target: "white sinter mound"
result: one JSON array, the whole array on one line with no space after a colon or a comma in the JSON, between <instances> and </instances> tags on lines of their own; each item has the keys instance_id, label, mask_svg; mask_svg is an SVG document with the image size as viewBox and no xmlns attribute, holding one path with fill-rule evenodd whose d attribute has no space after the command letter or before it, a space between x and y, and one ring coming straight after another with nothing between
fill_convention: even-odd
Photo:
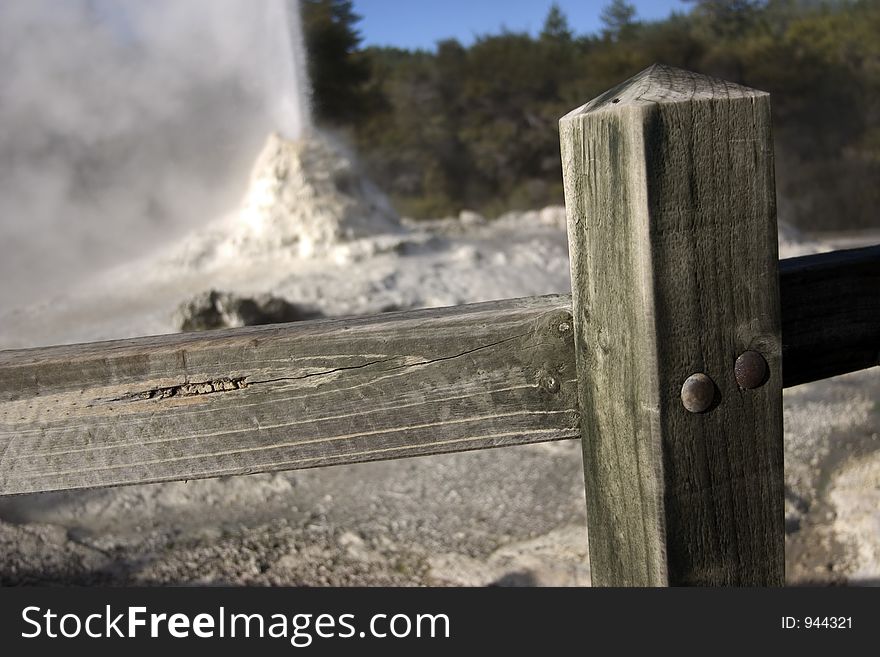
<instances>
[{"instance_id":1,"label":"white sinter mound","mask_svg":"<svg viewBox=\"0 0 880 657\"><path fill-rule=\"evenodd\" d=\"M305 138L290 141L272 132L253 167L249 187L240 209L192 235L172 251L171 259L181 265L203 269L227 265L229 260L254 259L282 254L297 257L309 257L325 253L329 247L344 241L399 231L399 220L384 194L364 176L351 155L329 138L314 132Z\"/></svg>"}]
</instances>

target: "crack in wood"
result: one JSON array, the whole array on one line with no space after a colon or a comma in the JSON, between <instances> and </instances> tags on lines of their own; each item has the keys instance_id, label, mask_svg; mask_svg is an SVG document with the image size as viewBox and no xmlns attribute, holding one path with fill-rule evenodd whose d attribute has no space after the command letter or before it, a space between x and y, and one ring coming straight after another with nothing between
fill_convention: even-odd
<instances>
[{"instance_id":1,"label":"crack in wood","mask_svg":"<svg viewBox=\"0 0 880 657\"><path fill-rule=\"evenodd\" d=\"M208 381L195 383L186 382L179 385L153 388L148 390L129 393L110 399L96 400L100 403L130 402L184 397L238 390L249 386L286 381L292 381L328 375L342 371L362 369L394 360L394 358L389 358L373 360L359 365L339 367L294 377L280 377L269 379L249 381L247 376L231 378L225 377ZM504 339L455 354L389 368L389 370L428 365L465 356L475 352L491 348L525 336L516 335Z\"/></svg>"},{"instance_id":2,"label":"crack in wood","mask_svg":"<svg viewBox=\"0 0 880 657\"><path fill-rule=\"evenodd\" d=\"M294 377L280 377L271 379L252 381L248 381L246 385L253 385L286 381L293 381L331 374L341 371L361 369L394 360L394 357L370 361L360 365L340 367L318 372L314 372ZM407 363L384 370L388 371L428 365L461 357L479 351L491 348L518 338L525 337L525 334L513 336L452 355L439 357L414 363Z\"/></svg>"},{"instance_id":3,"label":"crack in wood","mask_svg":"<svg viewBox=\"0 0 880 657\"><path fill-rule=\"evenodd\" d=\"M143 391L125 394L115 398L98 401L109 402L122 402L192 396L237 390L247 387L246 377L225 377L203 382L192 383L188 382L173 386L159 387Z\"/></svg>"},{"instance_id":4,"label":"crack in wood","mask_svg":"<svg viewBox=\"0 0 880 657\"><path fill-rule=\"evenodd\" d=\"M387 358L370 361L359 365L351 366L343 366L318 372L314 372L299 376L291 377L280 377L269 379L250 381L246 385L253 385L278 382L299 380L336 373L341 371L361 369L374 365L390 361L393 358Z\"/></svg>"}]
</instances>

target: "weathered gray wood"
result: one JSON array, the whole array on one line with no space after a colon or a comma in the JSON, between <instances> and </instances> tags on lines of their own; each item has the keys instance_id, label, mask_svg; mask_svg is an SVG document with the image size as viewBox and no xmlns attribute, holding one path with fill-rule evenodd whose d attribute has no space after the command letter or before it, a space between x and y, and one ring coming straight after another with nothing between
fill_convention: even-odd
<instances>
[{"instance_id":1,"label":"weathered gray wood","mask_svg":"<svg viewBox=\"0 0 880 657\"><path fill-rule=\"evenodd\" d=\"M0 352L0 494L114 485L281 470L572 438L579 435L571 317L568 297L545 297L422 311L100 343Z\"/></svg>"},{"instance_id":2,"label":"weathered gray wood","mask_svg":"<svg viewBox=\"0 0 880 657\"><path fill-rule=\"evenodd\" d=\"M571 259L576 352L584 450L592 576L595 585L777 585L783 582L782 385L774 181L768 95L726 82L662 66L654 66L564 117L560 122ZM688 413L680 400L681 385L689 374L706 372L717 385L717 403L704 414ZM758 389L741 391L734 380L734 359L746 349L759 350L770 364L770 379Z\"/></svg>"},{"instance_id":3,"label":"weathered gray wood","mask_svg":"<svg viewBox=\"0 0 880 657\"><path fill-rule=\"evenodd\" d=\"M780 289L782 309L783 385L787 387L880 365L880 245L861 249L847 250L788 259L780 261Z\"/></svg>"}]
</instances>

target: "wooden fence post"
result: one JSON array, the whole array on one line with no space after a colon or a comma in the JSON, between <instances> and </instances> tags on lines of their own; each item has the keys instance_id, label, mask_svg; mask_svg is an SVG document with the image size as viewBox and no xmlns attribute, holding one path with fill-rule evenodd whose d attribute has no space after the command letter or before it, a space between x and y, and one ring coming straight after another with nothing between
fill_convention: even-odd
<instances>
[{"instance_id":1,"label":"wooden fence post","mask_svg":"<svg viewBox=\"0 0 880 657\"><path fill-rule=\"evenodd\" d=\"M782 585L784 578L782 387L774 175L768 94L753 89L657 64L565 116L560 125L572 275L573 303L592 572L594 585Z\"/></svg>"}]
</instances>

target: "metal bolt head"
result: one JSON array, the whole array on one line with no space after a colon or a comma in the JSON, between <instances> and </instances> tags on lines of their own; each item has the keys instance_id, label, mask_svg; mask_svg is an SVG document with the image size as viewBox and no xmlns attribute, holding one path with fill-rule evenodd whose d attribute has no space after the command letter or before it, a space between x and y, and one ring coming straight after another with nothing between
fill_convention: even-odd
<instances>
[{"instance_id":1,"label":"metal bolt head","mask_svg":"<svg viewBox=\"0 0 880 657\"><path fill-rule=\"evenodd\" d=\"M762 385L768 379L768 366L766 361L760 353L752 350L744 351L736 360L734 368L735 377L738 384L741 388L748 389L753 389Z\"/></svg>"},{"instance_id":2,"label":"metal bolt head","mask_svg":"<svg viewBox=\"0 0 880 657\"><path fill-rule=\"evenodd\" d=\"M715 397L715 384L709 376L703 373L695 373L688 377L683 384L681 390L681 399L684 406L689 412L696 413L702 413L709 409Z\"/></svg>"}]
</instances>

